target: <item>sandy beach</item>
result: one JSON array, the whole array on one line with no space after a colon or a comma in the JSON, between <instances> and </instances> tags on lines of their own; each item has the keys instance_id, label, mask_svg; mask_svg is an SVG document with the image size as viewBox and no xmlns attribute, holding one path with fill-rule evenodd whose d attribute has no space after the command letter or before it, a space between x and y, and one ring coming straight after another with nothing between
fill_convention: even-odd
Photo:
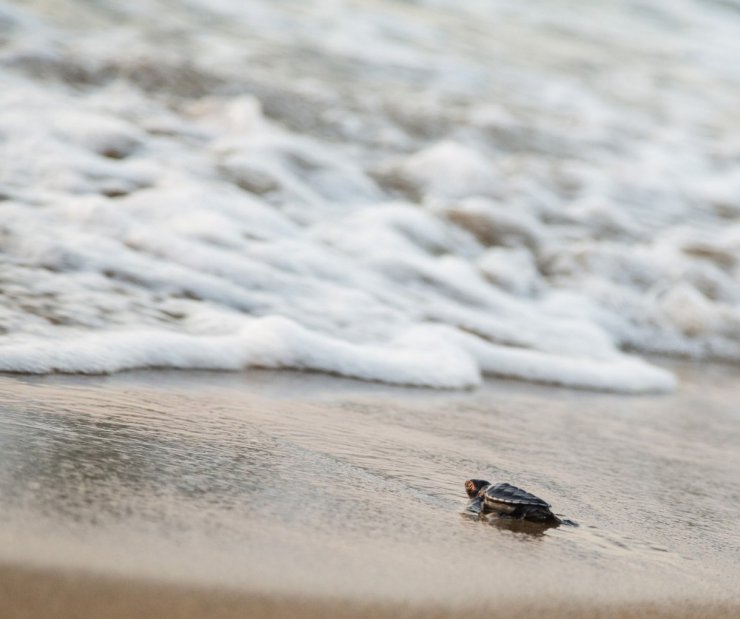
<instances>
[{"instance_id":1,"label":"sandy beach","mask_svg":"<svg viewBox=\"0 0 740 619\"><path fill-rule=\"evenodd\" d=\"M104 377L1 377L0 555L4 617L166 617L252 617L445 616L525 617L543 613L556 617L731 617L740 607L737 556L740 537L737 526L740 425L734 405L740 395L732 366L675 363L682 386L675 395L633 397L577 392L510 381L488 381L483 389L462 394L397 388L311 374L290 373L136 372ZM498 521L480 522L465 516L462 482L471 475L518 484L549 500L555 509L581 525L544 530Z\"/></svg>"}]
</instances>

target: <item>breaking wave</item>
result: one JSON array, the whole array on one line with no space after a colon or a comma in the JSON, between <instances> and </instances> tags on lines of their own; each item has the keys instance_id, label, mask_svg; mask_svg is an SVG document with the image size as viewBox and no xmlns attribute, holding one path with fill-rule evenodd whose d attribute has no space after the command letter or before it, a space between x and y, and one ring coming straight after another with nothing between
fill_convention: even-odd
<instances>
[{"instance_id":1,"label":"breaking wave","mask_svg":"<svg viewBox=\"0 0 740 619\"><path fill-rule=\"evenodd\" d=\"M729 3L669 2L598 3L574 14L556 2L453 2L339 3L323 0L289 3L189 0L162 9L157 0L138 0L120 8L78 1L57 12L52 2L0 7L0 371L106 373L140 367L239 369L248 367L301 368L399 384L447 388L474 387L485 374L585 388L634 392L669 391L676 382L670 373L636 357L637 351L740 361L740 191L737 89L740 85L738 18Z\"/></svg>"}]
</instances>

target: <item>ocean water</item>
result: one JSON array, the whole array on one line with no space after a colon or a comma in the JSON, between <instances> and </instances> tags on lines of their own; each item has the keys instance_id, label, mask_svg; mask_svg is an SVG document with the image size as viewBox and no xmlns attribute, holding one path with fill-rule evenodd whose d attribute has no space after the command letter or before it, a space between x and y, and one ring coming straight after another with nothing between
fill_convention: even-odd
<instances>
[{"instance_id":1,"label":"ocean water","mask_svg":"<svg viewBox=\"0 0 740 619\"><path fill-rule=\"evenodd\" d=\"M667 395L592 394L497 379L472 392L439 392L395 387L303 373L130 372L109 376L0 377L0 564L39 566L233 588L256 592L440 605L445 608L495 608L540 603L551 609L577 601L602 610L615 602L644 605L740 603L740 530L736 516L740 507L740 421L736 404L740 391L733 368L699 364L674 367L682 379L678 391ZM549 529L505 520L478 521L466 515L465 480L472 477L517 484L551 503L554 511L580 524ZM732 611L705 616L735 617Z\"/></svg>"},{"instance_id":2,"label":"ocean water","mask_svg":"<svg viewBox=\"0 0 740 619\"><path fill-rule=\"evenodd\" d=\"M631 392L671 391L676 376L639 356L654 353L739 361L740 352L740 3L696 0L546 1L206 0L106 2L31 0L0 3L0 371L100 373L147 367L241 370L248 367L310 369L389 383L446 388L473 388L486 374L586 388Z\"/></svg>"}]
</instances>

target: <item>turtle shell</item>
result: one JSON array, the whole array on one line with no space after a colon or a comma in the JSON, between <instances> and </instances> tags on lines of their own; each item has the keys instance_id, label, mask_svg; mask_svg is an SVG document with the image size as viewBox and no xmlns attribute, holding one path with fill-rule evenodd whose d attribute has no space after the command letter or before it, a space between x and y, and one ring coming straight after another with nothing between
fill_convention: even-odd
<instances>
[{"instance_id":1,"label":"turtle shell","mask_svg":"<svg viewBox=\"0 0 740 619\"><path fill-rule=\"evenodd\" d=\"M549 508L550 505L538 497L524 490L506 483L495 484L490 485L481 490L481 496L487 501L509 504L513 506L521 505L542 507Z\"/></svg>"}]
</instances>

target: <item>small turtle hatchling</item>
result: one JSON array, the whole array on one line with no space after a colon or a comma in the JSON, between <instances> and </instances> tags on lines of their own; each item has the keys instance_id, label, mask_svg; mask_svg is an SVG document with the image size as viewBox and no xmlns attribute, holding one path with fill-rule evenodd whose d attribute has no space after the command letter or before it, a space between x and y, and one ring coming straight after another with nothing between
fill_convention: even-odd
<instances>
[{"instance_id":1,"label":"small turtle hatchling","mask_svg":"<svg viewBox=\"0 0 740 619\"><path fill-rule=\"evenodd\" d=\"M505 517L555 525L565 522L550 510L550 505L538 497L521 489L507 483L493 484L484 480L472 479L465 482L465 489L471 500L468 506L469 511L482 515L492 513Z\"/></svg>"}]
</instances>

